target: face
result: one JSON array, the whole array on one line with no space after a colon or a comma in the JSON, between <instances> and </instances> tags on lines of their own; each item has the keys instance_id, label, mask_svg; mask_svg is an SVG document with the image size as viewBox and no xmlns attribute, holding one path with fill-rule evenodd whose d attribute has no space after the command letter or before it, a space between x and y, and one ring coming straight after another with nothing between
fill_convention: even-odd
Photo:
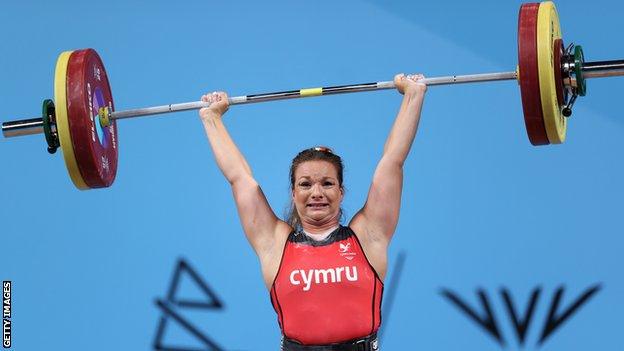
<instances>
[{"instance_id":1,"label":"face","mask_svg":"<svg viewBox=\"0 0 624 351\"><path fill-rule=\"evenodd\" d=\"M316 160L301 163L295 171L295 181L292 193L294 203L302 222L314 225L323 225L334 221L338 222L339 218L340 206L343 199L343 190L338 181L337 171L333 164L326 161Z\"/></svg>"}]
</instances>

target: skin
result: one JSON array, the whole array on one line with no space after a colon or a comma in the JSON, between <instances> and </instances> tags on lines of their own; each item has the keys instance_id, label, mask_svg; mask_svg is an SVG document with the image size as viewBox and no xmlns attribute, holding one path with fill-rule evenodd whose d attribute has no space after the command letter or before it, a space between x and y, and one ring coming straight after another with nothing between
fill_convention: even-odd
<instances>
[{"instance_id":1,"label":"skin","mask_svg":"<svg viewBox=\"0 0 624 351\"><path fill-rule=\"evenodd\" d=\"M399 110L385 144L383 154L376 168L365 204L350 221L349 225L357 236L367 257L380 277L384 279L387 267L387 250L398 223L403 179L403 167L417 131L426 88L425 84L419 81L423 76L397 74L394 79L397 90L404 95ZM269 290L277 273L283 248L289 234L294 229L275 215L243 156L231 138L223 123L223 115L228 109L227 96L223 91L202 96L202 101L211 102L210 107L201 109L199 114L218 166L230 184L244 232L252 247L259 258L264 281ZM295 185L292 192L292 197L304 230L313 234L322 233L338 225L340 205L344 197L344 189L338 184L336 168L330 163L323 161L309 161L301 164L295 171Z\"/></svg>"}]
</instances>

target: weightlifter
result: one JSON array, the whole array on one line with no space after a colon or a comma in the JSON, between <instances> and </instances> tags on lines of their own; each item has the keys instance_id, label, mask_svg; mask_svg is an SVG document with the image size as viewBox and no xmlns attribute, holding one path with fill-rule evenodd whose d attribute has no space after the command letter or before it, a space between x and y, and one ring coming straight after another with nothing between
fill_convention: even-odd
<instances>
[{"instance_id":1,"label":"weightlifter","mask_svg":"<svg viewBox=\"0 0 624 351\"><path fill-rule=\"evenodd\" d=\"M343 164L340 157L327 147L314 147L302 151L293 159L290 169L291 211L287 219L281 220L275 215L243 156L231 138L223 122L223 115L228 109L228 97L223 91L202 96L202 101L211 103L210 107L201 109L199 113L218 166L231 186L244 232L259 258L261 269L282 333L281 350L378 350L377 332L381 322L381 304L384 278L387 266L387 250L398 222L403 178L403 167L417 131L426 87L422 75L399 75L393 78L398 91L404 96L375 172L366 202L345 227L340 224L342 202L344 197L343 176Z\"/></svg>"}]
</instances>

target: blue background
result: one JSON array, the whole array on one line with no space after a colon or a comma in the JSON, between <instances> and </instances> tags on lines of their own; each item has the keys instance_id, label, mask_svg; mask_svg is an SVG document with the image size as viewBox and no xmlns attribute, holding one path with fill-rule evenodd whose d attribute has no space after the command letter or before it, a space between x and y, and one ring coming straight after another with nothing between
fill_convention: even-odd
<instances>
[{"instance_id":1,"label":"blue background","mask_svg":"<svg viewBox=\"0 0 624 351\"><path fill-rule=\"evenodd\" d=\"M588 81L588 94L576 104L565 145L532 147L526 137L518 84L511 82L438 87L428 89L419 132L406 165L401 217L389 256L389 279L399 251L407 255L393 309L384 321L383 350L500 350L501 346L439 294L442 288L449 288L480 312L475 289L485 288L508 349L575 350L621 350L624 304L622 217L624 124L619 105L623 80L613 78ZM0 140L0 278L13 281L13 350L150 350L161 313L153 300L165 297L178 258L185 258L225 303L223 311L179 310L194 325L227 349L276 350L280 335L255 255L243 236L228 184L216 166L196 111L119 122L119 169L114 186L104 190L79 191L70 183L61 154L47 155L43 135ZM42 99L53 97L54 62L61 51L91 47L104 59L118 110L196 100L205 92L223 90L235 95L392 79L397 72L422 72L429 76L515 70L517 61L516 36L519 1L438 2L346 0L342 1L185 2L117 1L3 2L0 8L0 120L38 116ZM402 97L395 90L232 107L225 122L277 214L282 215L289 199L287 172L291 158L301 149L320 144L330 146L345 159L347 195L344 204L348 219L362 206L382 147ZM588 5L586 1L561 1L557 5L565 41L583 45L587 60L619 59L624 55L620 19L624 2L597 0ZM559 313L594 283L603 288L540 347L537 342L556 288L566 286ZM498 291L508 287L521 314L533 288L543 287L524 347L520 346ZM163 341L170 345L202 346L197 340L171 321ZM187 298L206 299L187 276L179 288Z\"/></svg>"}]
</instances>

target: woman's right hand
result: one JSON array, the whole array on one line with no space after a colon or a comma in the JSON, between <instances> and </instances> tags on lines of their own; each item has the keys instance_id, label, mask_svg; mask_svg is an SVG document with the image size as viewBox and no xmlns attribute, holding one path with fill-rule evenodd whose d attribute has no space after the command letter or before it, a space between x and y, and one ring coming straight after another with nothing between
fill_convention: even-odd
<instances>
[{"instance_id":1,"label":"woman's right hand","mask_svg":"<svg viewBox=\"0 0 624 351\"><path fill-rule=\"evenodd\" d=\"M215 118L221 118L224 113L228 110L229 106L228 97L226 93L221 91L219 92L214 92L210 94L203 95L201 98L201 101L210 103L210 107L205 107L200 109L199 114L202 120L204 121Z\"/></svg>"},{"instance_id":2,"label":"woman's right hand","mask_svg":"<svg viewBox=\"0 0 624 351\"><path fill-rule=\"evenodd\" d=\"M424 82L425 77L421 74L414 74L406 75L402 73L395 75L394 80L395 85L397 89L401 94L406 95L414 95L423 94L427 91L427 86Z\"/></svg>"}]
</instances>

